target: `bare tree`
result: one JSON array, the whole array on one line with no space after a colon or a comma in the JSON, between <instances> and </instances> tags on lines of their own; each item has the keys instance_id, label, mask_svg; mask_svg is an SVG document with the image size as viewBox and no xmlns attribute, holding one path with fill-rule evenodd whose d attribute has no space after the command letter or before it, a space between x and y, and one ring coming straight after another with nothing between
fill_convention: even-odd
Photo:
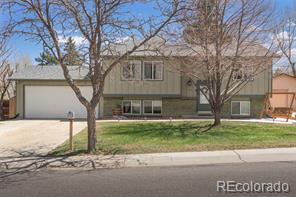
<instances>
[{"instance_id":1,"label":"bare tree","mask_svg":"<svg viewBox=\"0 0 296 197\"><path fill-rule=\"evenodd\" d=\"M11 76L12 72L12 69L9 63L10 51L7 45L8 41L10 37L10 32L5 28L4 27L0 34L0 119L3 120L4 120L4 111L3 107L4 103L4 99L8 99L10 97L10 93L11 81L8 80L8 77Z\"/></svg>"},{"instance_id":2,"label":"bare tree","mask_svg":"<svg viewBox=\"0 0 296 197\"><path fill-rule=\"evenodd\" d=\"M284 63L286 68L292 72L293 76L295 76L296 78L296 63L295 59L296 51L295 49L296 45L296 15L294 11L287 10L286 14L282 16L282 18L277 26L274 31L273 36L275 43L278 47L279 51L281 54L285 63Z\"/></svg>"},{"instance_id":3,"label":"bare tree","mask_svg":"<svg viewBox=\"0 0 296 197\"><path fill-rule=\"evenodd\" d=\"M180 4L178 0L167 0L157 1L161 8L157 13L161 13L161 15L151 14L151 16L146 16L134 15L131 8L133 3L148 3L144 0L75 0L4 0L3 5L10 13L14 32L26 35L38 42L41 42L55 56L62 68L64 76L69 85L75 93L80 102L84 105L87 111L88 139L87 151L90 152L96 151L96 115L95 110L103 93L105 78L116 65L156 35L167 25L171 22L173 18L180 10ZM72 36L81 36L85 41L80 50L84 55L85 59L82 66L86 66L89 72L88 76L93 90L91 99L89 100L83 95L76 82L72 79L62 53L64 46L61 41L61 37L69 37ZM114 53L112 47L119 42L119 39L132 35L140 38L141 42L135 42L133 47L123 53ZM111 61L109 58L108 65L104 60L104 55L112 56Z\"/></svg>"},{"instance_id":4,"label":"bare tree","mask_svg":"<svg viewBox=\"0 0 296 197\"><path fill-rule=\"evenodd\" d=\"M168 37L173 46L179 46L173 50L178 51L178 61L181 61L181 67L176 68L184 75L191 78L193 82L200 81L204 84L200 91L207 99L215 120L214 126L221 125L221 112L224 104L228 101L259 73L271 67L273 51L272 42L265 38L270 38L270 32L269 25L271 13L268 5L268 1L262 0L236 0L232 1L226 0L188 0L186 3L186 8L179 20L179 25L167 29ZM179 29L184 32L178 32Z\"/></svg>"}]
</instances>

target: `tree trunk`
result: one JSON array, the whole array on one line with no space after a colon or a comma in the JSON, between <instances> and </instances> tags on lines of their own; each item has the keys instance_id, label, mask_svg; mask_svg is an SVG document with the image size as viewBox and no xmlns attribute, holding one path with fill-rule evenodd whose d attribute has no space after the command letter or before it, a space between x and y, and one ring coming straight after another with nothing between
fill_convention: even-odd
<instances>
[{"instance_id":1,"label":"tree trunk","mask_svg":"<svg viewBox=\"0 0 296 197\"><path fill-rule=\"evenodd\" d=\"M213 126L216 126L214 127L219 126L221 125L221 110L219 109L217 110L215 110L214 113L214 122Z\"/></svg>"},{"instance_id":2,"label":"tree trunk","mask_svg":"<svg viewBox=\"0 0 296 197\"><path fill-rule=\"evenodd\" d=\"M87 121L88 135L88 139L87 152L90 153L94 153L96 150L96 115L95 111L96 107L91 107L87 108Z\"/></svg>"},{"instance_id":3,"label":"tree trunk","mask_svg":"<svg viewBox=\"0 0 296 197\"><path fill-rule=\"evenodd\" d=\"M1 101L0 102L0 120L4 120L5 119L4 114L3 104L3 100Z\"/></svg>"}]
</instances>

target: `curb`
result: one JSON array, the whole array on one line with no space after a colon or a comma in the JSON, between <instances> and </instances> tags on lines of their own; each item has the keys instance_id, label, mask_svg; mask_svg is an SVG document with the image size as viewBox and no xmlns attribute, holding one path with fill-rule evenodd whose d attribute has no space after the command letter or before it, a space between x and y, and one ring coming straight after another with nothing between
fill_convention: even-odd
<instances>
[{"instance_id":1,"label":"curb","mask_svg":"<svg viewBox=\"0 0 296 197\"><path fill-rule=\"evenodd\" d=\"M272 148L270 149L256 149L234 150L221 151L199 152L193 152L171 153L148 154L130 155L126 155L125 167L130 167L153 166L169 166L200 165L221 164L242 163L265 162L293 161L296 161L296 148Z\"/></svg>"},{"instance_id":2,"label":"curb","mask_svg":"<svg viewBox=\"0 0 296 197\"><path fill-rule=\"evenodd\" d=\"M44 156L36 157L22 157L0 158L0 172L12 172L26 170L38 170L43 168L64 169L78 169L76 168L85 169L110 168L137 167L168 166L204 165L240 163L267 162L292 161L296 161L296 148L274 148L270 149L258 149L236 150L219 151L199 152L188 152L166 153L141 154L125 155L95 155L73 156L69 157L65 156L57 157L48 157Z\"/></svg>"}]
</instances>

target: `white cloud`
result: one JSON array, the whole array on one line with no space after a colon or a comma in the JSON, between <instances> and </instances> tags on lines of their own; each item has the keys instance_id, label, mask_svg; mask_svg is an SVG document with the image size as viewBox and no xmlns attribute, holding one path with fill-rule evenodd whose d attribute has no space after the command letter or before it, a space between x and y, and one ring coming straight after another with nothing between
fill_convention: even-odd
<instances>
[{"instance_id":1,"label":"white cloud","mask_svg":"<svg viewBox=\"0 0 296 197\"><path fill-rule=\"evenodd\" d=\"M289 65L289 61L288 60L283 54L280 50L277 54L282 56L281 57L281 58L277 60L276 61L274 65L274 68L281 67ZM292 61L294 61L295 63L296 59L296 48L293 48L291 51L292 57Z\"/></svg>"},{"instance_id":2,"label":"white cloud","mask_svg":"<svg viewBox=\"0 0 296 197\"><path fill-rule=\"evenodd\" d=\"M84 37L80 36L71 36L73 40L74 40L77 45L82 45L87 43L87 41ZM133 40L130 39L132 38L127 36L125 37L120 37L115 40L115 43L122 44ZM64 42L65 44L70 36L68 37L63 36L59 36L59 42L64 44Z\"/></svg>"},{"instance_id":3,"label":"white cloud","mask_svg":"<svg viewBox=\"0 0 296 197\"><path fill-rule=\"evenodd\" d=\"M279 33L275 36L281 39L288 39L289 37L289 33L287 31L283 31Z\"/></svg>"},{"instance_id":4,"label":"white cloud","mask_svg":"<svg viewBox=\"0 0 296 197\"><path fill-rule=\"evenodd\" d=\"M87 40L86 42L86 39L81 36L71 36L74 41L77 45L81 45L86 44ZM59 36L59 41L62 43L66 43L69 37Z\"/></svg>"},{"instance_id":5,"label":"white cloud","mask_svg":"<svg viewBox=\"0 0 296 197\"><path fill-rule=\"evenodd\" d=\"M296 48L292 48L291 51L291 56L295 56L296 58ZM277 54L279 55L283 55L283 52L282 51L278 51Z\"/></svg>"},{"instance_id":6,"label":"white cloud","mask_svg":"<svg viewBox=\"0 0 296 197\"><path fill-rule=\"evenodd\" d=\"M115 42L121 44L126 42L130 40L132 38L127 36L125 37L121 37L117 38Z\"/></svg>"},{"instance_id":7,"label":"white cloud","mask_svg":"<svg viewBox=\"0 0 296 197\"><path fill-rule=\"evenodd\" d=\"M296 23L292 22L290 22L289 26L294 27L296 26Z\"/></svg>"}]
</instances>

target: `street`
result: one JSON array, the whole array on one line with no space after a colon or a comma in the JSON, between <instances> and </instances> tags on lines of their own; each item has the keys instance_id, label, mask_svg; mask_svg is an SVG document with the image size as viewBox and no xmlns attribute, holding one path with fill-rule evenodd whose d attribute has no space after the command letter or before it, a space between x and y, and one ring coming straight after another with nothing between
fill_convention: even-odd
<instances>
[{"instance_id":1,"label":"street","mask_svg":"<svg viewBox=\"0 0 296 197\"><path fill-rule=\"evenodd\" d=\"M100 169L88 171L84 170L43 170L21 174L17 174L1 179L0 186L1 191L0 196L5 197L92 197L96 196L100 197L105 196L115 197L120 196L134 197L139 196L156 196L163 197L186 196L198 197L223 196L295 196L296 174L296 162L271 162L269 163L226 164L216 165L194 166L168 167L144 167L132 168L110 169ZM248 182L252 181L261 182L277 182L279 181L288 183L290 187L290 193L275 194L265 193L231 193L217 192L217 181L227 181Z\"/></svg>"}]
</instances>

